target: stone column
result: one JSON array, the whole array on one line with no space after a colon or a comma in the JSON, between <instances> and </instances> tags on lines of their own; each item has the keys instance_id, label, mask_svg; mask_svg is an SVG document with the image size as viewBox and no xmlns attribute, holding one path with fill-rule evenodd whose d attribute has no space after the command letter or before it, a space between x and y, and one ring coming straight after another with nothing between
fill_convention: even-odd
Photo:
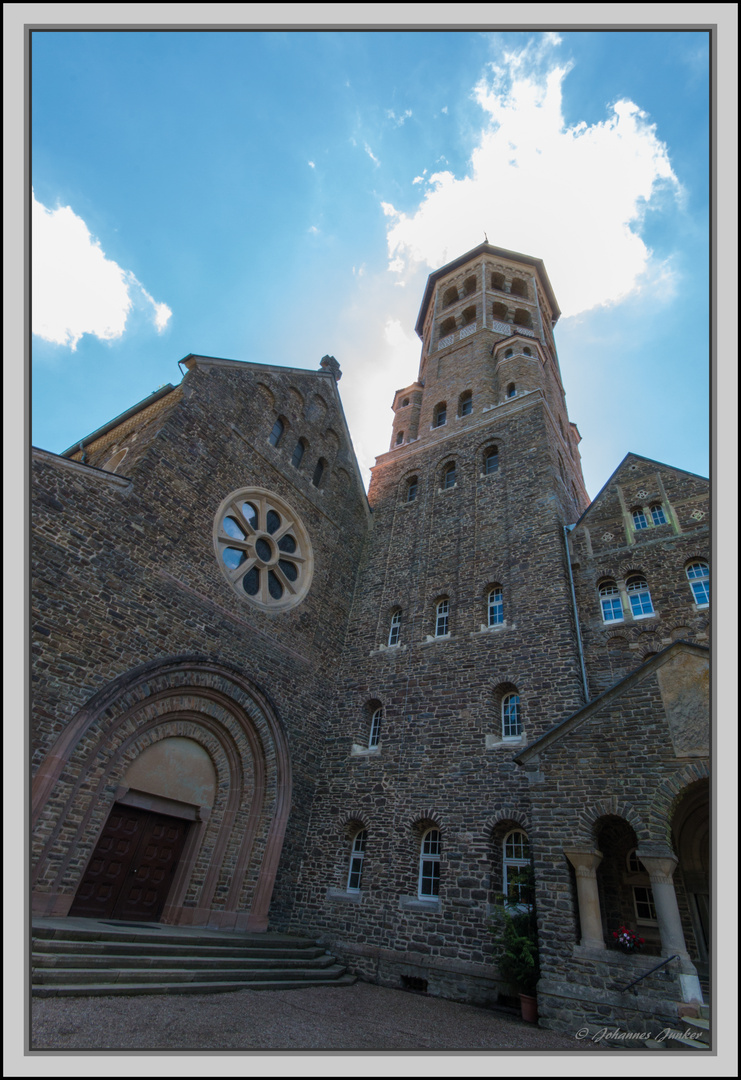
<instances>
[{"instance_id":1,"label":"stone column","mask_svg":"<svg viewBox=\"0 0 741 1080\"><path fill-rule=\"evenodd\" d=\"M636 854L648 873L660 932L662 956L678 956L680 961L680 979L684 1001L702 1001L702 993L697 973L687 951L673 880L673 874L679 860L673 855L644 855L638 850Z\"/></svg>"},{"instance_id":2,"label":"stone column","mask_svg":"<svg viewBox=\"0 0 741 1080\"><path fill-rule=\"evenodd\" d=\"M581 945L593 949L605 950L596 875L597 868L603 857L601 852L593 849L564 849L564 853L576 871L576 876L579 912L582 933Z\"/></svg>"}]
</instances>

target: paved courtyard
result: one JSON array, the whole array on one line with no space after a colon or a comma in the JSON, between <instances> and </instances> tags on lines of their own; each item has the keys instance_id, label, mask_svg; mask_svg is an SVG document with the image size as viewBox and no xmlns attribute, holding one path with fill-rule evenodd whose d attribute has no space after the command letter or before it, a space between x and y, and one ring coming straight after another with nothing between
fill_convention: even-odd
<instances>
[{"instance_id":1,"label":"paved courtyard","mask_svg":"<svg viewBox=\"0 0 741 1080\"><path fill-rule=\"evenodd\" d=\"M358 982L345 988L326 987L264 992L245 990L226 994L33 999L31 1050L296 1050L382 1050L437 1051L524 1050L567 1053L596 1048L579 1040L543 1030L509 1015L408 992Z\"/></svg>"}]
</instances>

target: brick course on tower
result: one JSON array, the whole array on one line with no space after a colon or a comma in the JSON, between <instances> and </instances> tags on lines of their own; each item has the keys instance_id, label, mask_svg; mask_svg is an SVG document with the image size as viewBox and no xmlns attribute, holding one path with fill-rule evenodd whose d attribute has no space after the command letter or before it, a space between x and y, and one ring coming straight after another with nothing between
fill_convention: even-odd
<instances>
[{"instance_id":1,"label":"brick course on tower","mask_svg":"<svg viewBox=\"0 0 741 1080\"><path fill-rule=\"evenodd\" d=\"M60 456L37 450L34 459L34 768L33 903L37 914L102 914L242 930L272 928L316 935L366 979L488 1005L513 996L497 971L489 921L514 868L533 860L540 937L542 1022L568 1031L586 1013L645 1024L646 1010L667 1021L699 1006L700 980L708 977L707 756L708 521L706 480L630 453L590 505L581 471L578 430L568 417L553 333L560 312L542 262L486 243L430 275L416 326L423 348L417 381L395 393L390 448L377 459L366 501L338 393L339 364L326 356L317 372L190 355L182 384L160 390ZM123 879L110 888L96 879L112 814L140 807L189 824L172 879L138 909ZM664 981L647 983L641 1006L614 997L615 979L651 957L623 957L607 948L617 918L644 932L650 954L684 942Z\"/></svg>"}]
</instances>

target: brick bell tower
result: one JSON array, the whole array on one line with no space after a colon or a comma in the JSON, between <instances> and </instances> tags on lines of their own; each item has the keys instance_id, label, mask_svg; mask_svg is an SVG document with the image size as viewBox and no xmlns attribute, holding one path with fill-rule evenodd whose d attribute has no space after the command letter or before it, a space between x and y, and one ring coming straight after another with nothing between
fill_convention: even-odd
<instances>
[{"instance_id":1,"label":"brick bell tower","mask_svg":"<svg viewBox=\"0 0 741 1080\"><path fill-rule=\"evenodd\" d=\"M358 573L337 684L333 723L324 744L323 777L312 810L313 853L299 882L303 914L363 971L375 978L394 986L402 976L426 979L437 993L464 980L491 977L483 959L490 942L486 907L502 889L502 838L527 827L530 803L529 777L512 756L585 702L563 526L575 522L588 503L581 472L577 428L569 423L552 330L560 312L542 262L486 243L429 275L417 325L422 351L418 380L394 394L391 448L377 459L368 495L374 514ZM348 879L343 839L364 860L360 877ZM406 950L405 968L398 965L399 950Z\"/></svg>"}]
</instances>

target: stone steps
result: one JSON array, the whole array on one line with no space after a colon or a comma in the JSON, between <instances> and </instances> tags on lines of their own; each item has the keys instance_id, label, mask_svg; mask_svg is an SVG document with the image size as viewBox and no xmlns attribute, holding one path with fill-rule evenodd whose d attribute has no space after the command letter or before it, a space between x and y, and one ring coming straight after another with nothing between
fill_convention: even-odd
<instances>
[{"instance_id":1,"label":"stone steps","mask_svg":"<svg viewBox=\"0 0 741 1080\"><path fill-rule=\"evenodd\" d=\"M226 992L241 989L290 989L321 985L345 986L356 979L314 940L281 934L234 933L144 924L105 923L93 920L35 920L33 927L32 964L32 993L37 996L79 996L113 994L198 993Z\"/></svg>"},{"instance_id":2,"label":"stone steps","mask_svg":"<svg viewBox=\"0 0 741 1080\"><path fill-rule=\"evenodd\" d=\"M346 973L338 977L323 979L301 980L282 978L276 981L231 982L227 981L167 983L117 983L71 984L55 986L38 985L33 987L33 995L39 997L68 996L66 997L114 996L151 994L210 993L222 993L248 989L257 991L301 989L311 986L326 986L339 987L352 985L356 980L355 976Z\"/></svg>"}]
</instances>

